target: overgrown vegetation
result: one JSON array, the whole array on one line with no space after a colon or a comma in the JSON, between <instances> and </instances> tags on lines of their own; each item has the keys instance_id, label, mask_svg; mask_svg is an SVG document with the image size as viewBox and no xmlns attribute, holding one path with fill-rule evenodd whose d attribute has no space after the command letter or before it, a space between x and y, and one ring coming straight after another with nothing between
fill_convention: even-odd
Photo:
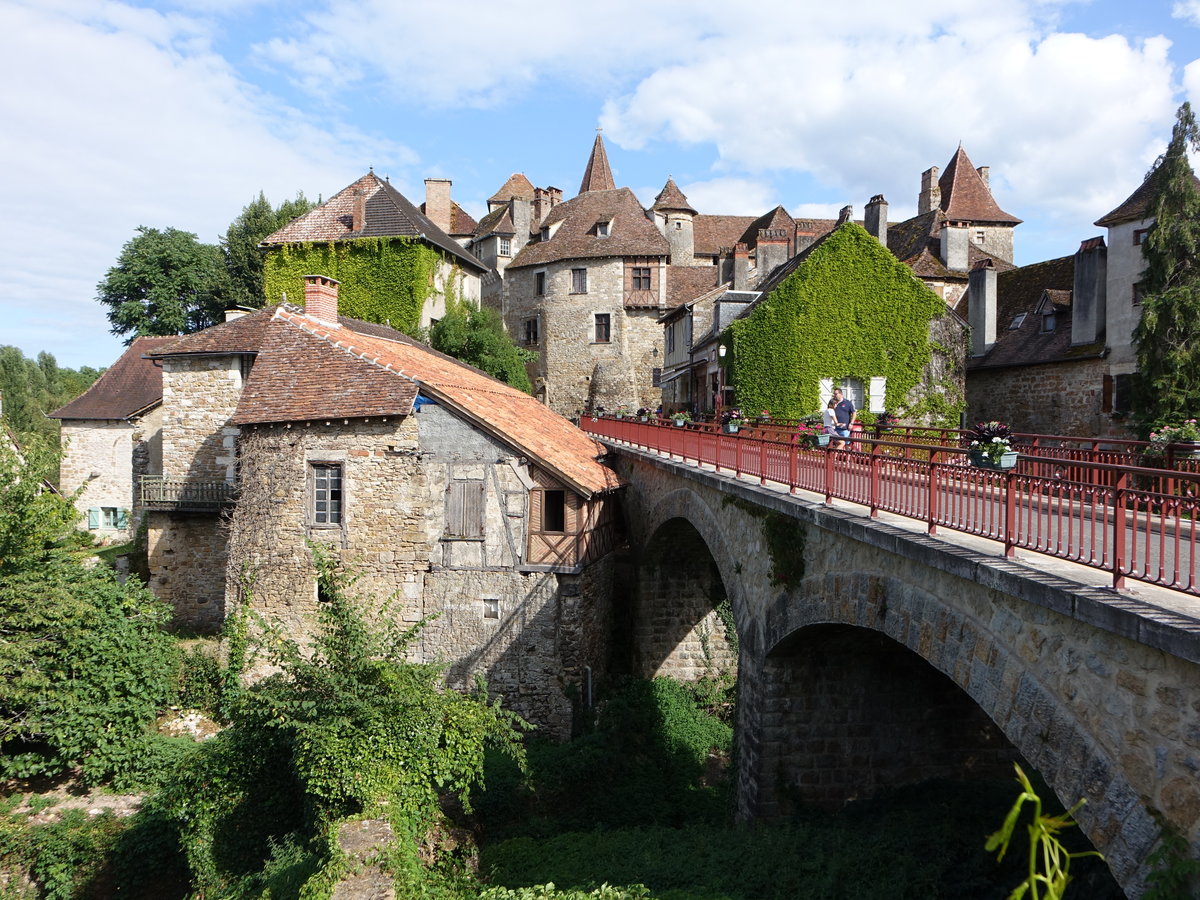
<instances>
[{"instance_id":1,"label":"overgrown vegetation","mask_svg":"<svg viewBox=\"0 0 1200 900\"><path fill-rule=\"evenodd\" d=\"M19 348L12 346L0 346L0 400L1 404L0 429L5 423L23 443L41 437L57 445L59 434L58 420L46 418L48 414L61 407L88 388L103 372L87 366L77 370L59 367L53 354L40 352L35 360L26 358ZM57 483L57 471L47 474L52 483Z\"/></svg>"},{"instance_id":2,"label":"overgrown vegetation","mask_svg":"<svg viewBox=\"0 0 1200 900\"><path fill-rule=\"evenodd\" d=\"M512 386L527 393L533 392L525 365L536 360L536 353L519 347L504 329L500 316L495 310L478 306L473 303L448 297L445 315L430 330L430 343L433 348L463 361Z\"/></svg>"}]
</instances>

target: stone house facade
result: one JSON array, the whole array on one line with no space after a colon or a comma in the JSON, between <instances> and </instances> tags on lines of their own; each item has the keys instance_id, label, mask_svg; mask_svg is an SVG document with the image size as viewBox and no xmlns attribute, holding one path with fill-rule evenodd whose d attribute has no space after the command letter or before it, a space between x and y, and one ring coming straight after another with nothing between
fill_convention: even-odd
<instances>
[{"instance_id":1,"label":"stone house facade","mask_svg":"<svg viewBox=\"0 0 1200 900\"><path fill-rule=\"evenodd\" d=\"M446 662L451 686L466 688L478 674L514 709L559 737L570 732L572 698L586 697L593 679L602 679L608 659L608 599L619 532L615 507L616 475L600 463L601 446L530 397L383 326L337 317L337 282L312 276L304 311L281 304L181 339L161 349L168 414L164 421L164 465L168 472L184 468L196 479L237 484L237 500L207 514L163 510L152 527L151 566L157 592L174 603L181 619L198 628L217 628L232 605L248 600L254 610L300 638L310 630L320 598L308 542L324 543L361 575L356 591L392 600L388 613L406 623L427 622L413 651L418 660Z\"/></svg>"},{"instance_id":2,"label":"stone house facade","mask_svg":"<svg viewBox=\"0 0 1200 900\"><path fill-rule=\"evenodd\" d=\"M162 369L145 355L175 339L168 337L137 337L115 363L81 395L49 415L61 422L60 489L68 495L83 487L75 503L81 515L80 528L85 528L103 543L120 543L133 539L142 516L136 488L141 477L162 474Z\"/></svg>"}]
</instances>

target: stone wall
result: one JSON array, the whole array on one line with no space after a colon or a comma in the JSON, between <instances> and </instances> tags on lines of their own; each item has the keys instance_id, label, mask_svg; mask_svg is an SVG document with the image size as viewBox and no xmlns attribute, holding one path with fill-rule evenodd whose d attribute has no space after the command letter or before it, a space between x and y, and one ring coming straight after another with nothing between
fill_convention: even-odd
<instances>
[{"instance_id":1,"label":"stone wall","mask_svg":"<svg viewBox=\"0 0 1200 900\"><path fill-rule=\"evenodd\" d=\"M225 574L227 563L228 521L217 514L191 514L150 511L145 514L147 525L147 558L150 577L148 586L158 599L170 604L174 611L173 624L205 633L217 633L225 620Z\"/></svg>"},{"instance_id":2,"label":"stone wall","mask_svg":"<svg viewBox=\"0 0 1200 900\"><path fill-rule=\"evenodd\" d=\"M242 388L241 355L210 357L174 357L163 360L163 421L162 472L168 478L185 478L201 482L236 481L236 438L239 430L228 423L236 409Z\"/></svg>"},{"instance_id":3,"label":"stone wall","mask_svg":"<svg viewBox=\"0 0 1200 900\"><path fill-rule=\"evenodd\" d=\"M579 690L584 666L603 667L605 645L578 646L598 631L595 591L606 585L595 573L578 577L521 571L526 546L529 473L512 450L473 428L438 405L426 405L409 417L353 421L348 424L247 427L241 438L241 493L233 521L228 572L229 599L237 598L242 569L253 574L254 609L298 638L311 632L317 604L315 573L304 538L334 545L341 559L362 576L353 590L362 597L395 598L390 613L407 624L430 619L414 648L415 659L447 663L449 684L467 688L480 673L507 705L559 737L570 733L571 694ZM311 523L308 467L314 462L339 463L343 468L343 514L340 526L317 526ZM482 485L482 535L457 539L448 532L447 513L453 484Z\"/></svg>"},{"instance_id":4,"label":"stone wall","mask_svg":"<svg viewBox=\"0 0 1200 900\"><path fill-rule=\"evenodd\" d=\"M511 335L522 337L524 320L539 316L539 358L532 373L549 406L564 416L574 417L587 407L600 405L613 411L620 406L656 408L661 402L661 390L653 385L652 368L662 365L662 326L658 324L659 309L637 310L624 308L624 261L620 258L557 261L544 267L509 269L505 275L504 308L506 325ZM599 312L610 316L610 341L595 341L594 316ZM571 293L572 272L576 268L587 268L587 293ZM535 275L545 272L545 296L535 294Z\"/></svg>"},{"instance_id":5,"label":"stone wall","mask_svg":"<svg viewBox=\"0 0 1200 900\"><path fill-rule=\"evenodd\" d=\"M967 409L969 422L996 420L1004 421L1016 431L1043 434L1054 434L1090 437L1112 433L1112 418L1101 411L1105 362L1099 358L1077 362L970 370L967 380Z\"/></svg>"}]
</instances>

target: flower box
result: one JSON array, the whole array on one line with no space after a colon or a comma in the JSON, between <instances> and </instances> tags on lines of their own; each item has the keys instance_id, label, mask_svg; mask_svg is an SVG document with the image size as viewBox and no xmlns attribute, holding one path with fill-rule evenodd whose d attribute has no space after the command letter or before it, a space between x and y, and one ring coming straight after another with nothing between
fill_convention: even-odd
<instances>
[{"instance_id":1,"label":"flower box","mask_svg":"<svg viewBox=\"0 0 1200 900\"><path fill-rule=\"evenodd\" d=\"M980 450L971 450L968 455L972 465L981 468L996 470L1006 470L1015 467L1019 457L1019 452L1011 450L1004 452L998 461L994 461Z\"/></svg>"},{"instance_id":2,"label":"flower box","mask_svg":"<svg viewBox=\"0 0 1200 900\"><path fill-rule=\"evenodd\" d=\"M827 447L829 444L832 436L828 434L819 434L815 436L814 442L814 446L819 447Z\"/></svg>"},{"instance_id":3,"label":"flower box","mask_svg":"<svg viewBox=\"0 0 1200 900\"><path fill-rule=\"evenodd\" d=\"M739 425L735 424L726 424L722 426L725 433L729 434L733 434L738 433L739 429Z\"/></svg>"},{"instance_id":4,"label":"flower box","mask_svg":"<svg viewBox=\"0 0 1200 900\"><path fill-rule=\"evenodd\" d=\"M682 427L686 424L686 420L682 419L674 419L673 421L674 427Z\"/></svg>"}]
</instances>

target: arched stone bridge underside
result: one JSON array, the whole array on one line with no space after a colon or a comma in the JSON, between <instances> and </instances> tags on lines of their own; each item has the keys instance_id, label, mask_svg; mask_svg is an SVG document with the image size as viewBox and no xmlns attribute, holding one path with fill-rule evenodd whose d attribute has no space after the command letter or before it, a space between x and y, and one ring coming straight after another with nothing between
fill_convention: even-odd
<instances>
[{"instance_id":1,"label":"arched stone bridge underside","mask_svg":"<svg viewBox=\"0 0 1200 900\"><path fill-rule=\"evenodd\" d=\"M631 484L625 503L632 547L639 548L634 657L640 671L698 675L722 661L728 642L716 610L724 600L739 633L738 812L744 819L785 815L798 803L838 805L887 787L937 776L960 778L1007 773L1020 757L1039 771L1065 804L1087 798L1076 819L1131 898L1141 894L1158 828L1150 812L1155 808L1200 846L1200 631L1195 622L1153 609L1133 598L1038 572L1031 564L991 557L846 512L626 448L614 448L617 468Z\"/></svg>"}]
</instances>

